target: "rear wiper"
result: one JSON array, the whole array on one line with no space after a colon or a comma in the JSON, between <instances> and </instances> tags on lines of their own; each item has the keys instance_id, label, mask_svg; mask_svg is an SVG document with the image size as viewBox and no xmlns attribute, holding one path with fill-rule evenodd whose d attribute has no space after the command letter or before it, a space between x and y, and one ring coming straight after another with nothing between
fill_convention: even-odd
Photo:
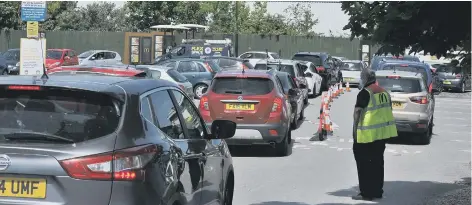
<instances>
[{"instance_id":1,"label":"rear wiper","mask_svg":"<svg viewBox=\"0 0 472 205\"><path fill-rule=\"evenodd\" d=\"M405 92L402 90L390 90L390 92Z\"/></svg>"},{"instance_id":2,"label":"rear wiper","mask_svg":"<svg viewBox=\"0 0 472 205\"><path fill-rule=\"evenodd\" d=\"M62 142L71 143L75 143L75 141L74 140L55 135L46 133L36 132L13 132L15 133L11 133L3 135L6 140L12 140L10 141L19 140L32 140L49 141Z\"/></svg>"},{"instance_id":3,"label":"rear wiper","mask_svg":"<svg viewBox=\"0 0 472 205\"><path fill-rule=\"evenodd\" d=\"M242 91L228 90L229 91L225 91L225 93L234 94L242 94Z\"/></svg>"}]
</instances>

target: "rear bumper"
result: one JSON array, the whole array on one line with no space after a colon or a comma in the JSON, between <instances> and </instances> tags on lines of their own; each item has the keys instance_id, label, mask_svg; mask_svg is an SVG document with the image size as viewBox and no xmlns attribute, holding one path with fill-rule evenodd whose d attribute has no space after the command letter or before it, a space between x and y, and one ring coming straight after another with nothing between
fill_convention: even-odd
<instances>
[{"instance_id":1,"label":"rear bumper","mask_svg":"<svg viewBox=\"0 0 472 205\"><path fill-rule=\"evenodd\" d=\"M225 140L228 145L245 145L264 144L268 144L271 142L280 143L284 138L290 126L286 123L280 123L278 124L237 124L237 128L235 134L232 138L226 139ZM211 123L207 123L207 127L211 127ZM275 131L276 133L270 133Z\"/></svg>"},{"instance_id":2,"label":"rear bumper","mask_svg":"<svg viewBox=\"0 0 472 205\"><path fill-rule=\"evenodd\" d=\"M412 121L400 120L396 120L396 124L397 130L398 132L411 133L423 133L427 131L429 123L429 120Z\"/></svg>"},{"instance_id":3,"label":"rear bumper","mask_svg":"<svg viewBox=\"0 0 472 205\"><path fill-rule=\"evenodd\" d=\"M360 81L360 79L347 77L343 77L343 83L345 83L349 82L350 85L359 85Z\"/></svg>"}]
</instances>

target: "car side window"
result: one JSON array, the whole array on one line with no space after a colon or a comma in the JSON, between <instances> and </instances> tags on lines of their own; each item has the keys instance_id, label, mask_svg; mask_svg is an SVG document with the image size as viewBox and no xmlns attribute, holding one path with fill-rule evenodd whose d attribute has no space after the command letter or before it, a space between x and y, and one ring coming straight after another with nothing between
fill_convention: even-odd
<instances>
[{"instance_id":1,"label":"car side window","mask_svg":"<svg viewBox=\"0 0 472 205\"><path fill-rule=\"evenodd\" d=\"M98 52L100 53L96 53L96 54L92 56L95 57L96 60L100 60L104 59L105 55L104 52Z\"/></svg>"},{"instance_id":2,"label":"car side window","mask_svg":"<svg viewBox=\"0 0 472 205\"><path fill-rule=\"evenodd\" d=\"M249 59L253 58L253 54L251 53L246 53L242 55L241 58L245 59Z\"/></svg>"},{"instance_id":3,"label":"car side window","mask_svg":"<svg viewBox=\"0 0 472 205\"><path fill-rule=\"evenodd\" d=\"M176 62L168 62L161 65L162 66L169 67L170 68L174 68L176 66Z\"/></svg>"},{"instance_id":4,"label":"car side window","mask_svg":"<svg viewBox=\"0 0 472 205\"><path fill-rule=\"evenodd\" d=\"M198 110L195 109L192 105L193 103L180 92L175 90L170 91L172 92L178 104L179 112L181 112L183 119L182 119L184 127L187 129L188 133L188 138L191 139L204 139L205 134L204 129Z\"/></svg>"},{"instance_id":5,"label":"car side window","mask_svg":"<svg viewBox=\"0 0 472 205\"><path fill-rule=\"evenodd\" d=\"M142 116L151 123L155 124L152 114L152 112L148 97L144 97L141 101L140 106L140 111Z\"/></svg>"},{"instance_id":6,"label":"car side window","mask_svg":"<svg viewBox=\"0 0 472 205\"><path fill-rule=\"evenodd\" d=\"M157 126L172 139L185 139L185 137L181 123L180 118L179 120L177 109L175 108L170 96L167 90L163 90L154 93L150 95L151 102L154 109L154 114L156 117L157 122Z\"/></svg>"},{"instance_id":7,"label":"car side window","mask_svg":"<svg viewBox=\"0 0 472 205\"><path fill-rule=\"evenodd\" d=\"M114 59L116 56L117 55L113 52L105 52L105 59Z\"/></svg>"},{"instance_id":8,"label":"car side window","mask_svg":"<svg viewBox=\"0 0 472 205\"><path fill-rule=\"evenodd\" d=\"M298 69L298 76L303 76L304 70L303 66L304 67L305 66L299 63L297 64L298 66L297 65Z\"/></svg>"},{"instance_id":9,"label":"car side window","mask_svg":"<svg viewBox=\"0 0 472 205\"><path fill-rule=\"evenodd\" d=\"M310 71L314 73L318 73L318 72L315 66L313 65L315 64L310 64Z\"/></svg>"},{"instance_id":10,"label":"car side window","mask_svg":"<svg viewBox=\"0 0 472 205\"><path fill-rule=\"evenodd\" d=\"M277 75L276 78L276 83L279 90L280 91L285 94L286 94L283 86L279 77Z\"/></svg>"},{"instance_id":11,"label":"car side window","mask_svg":"<svg viewBox=\"0 0 472 205\"><path fill-rule=\"evenodd\" d=\"M198 67L198 71L201 72L206 72L207 71L205 67L200 63L196 63Z\"/></svg>"},{"instance_id":12,"label":"car side window","mask_svg":"<svg viewBox=\"0 0 472 205\"><path fill-rule=\"evenodd\" d=\"M258 53L254 53L256 54L254 55L256 59L263 59L267 58L267 54Z\"/></svg>"},{"instance_id":13,"label":"car side window","mask_svg":"<svg viewBox=\"0 0 472 205\"><path fill-rule=\"evenodd\" d=\"M194 63L190 61L181 61L178 65L178 66L177 70L180 72L199 72L198 69Z\"/></svg>"},{"instance_id":14,"label":"car side window","mask_svg":"<svg viewBox=\"0 0 472 205\"><path fill-rule=\"evenodd\" d=\"M297 86L294 80L288 76L287 77L290 83L290 88L297 88Z\"/></svg>"}]
</instances>

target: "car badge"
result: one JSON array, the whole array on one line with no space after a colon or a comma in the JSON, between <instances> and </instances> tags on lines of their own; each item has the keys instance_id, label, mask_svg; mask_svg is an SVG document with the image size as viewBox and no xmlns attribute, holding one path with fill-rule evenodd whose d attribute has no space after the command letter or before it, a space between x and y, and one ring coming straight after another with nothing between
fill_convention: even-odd
<instances>
[{"instance_id":1,"label":"car badge","mask_svg":"<svg viewBox=\"0 0 472 205\"><path fill-rule=\"evenodd\" d=\"M238 96L238 101L242 101L243 99L243 97L242 96Z\"/></svg>"},{"instance_id":2,"label":"car badge","mask_svg":"<svg viewBox=\"0 0 472 205\"><path fill-rule=\"evenodd\" d=\"M11 160L10 157L9 157L6 155L2 154L1 156L0 154L0 171L6 170L11 164Z\"/></svg>"}]
</instances>

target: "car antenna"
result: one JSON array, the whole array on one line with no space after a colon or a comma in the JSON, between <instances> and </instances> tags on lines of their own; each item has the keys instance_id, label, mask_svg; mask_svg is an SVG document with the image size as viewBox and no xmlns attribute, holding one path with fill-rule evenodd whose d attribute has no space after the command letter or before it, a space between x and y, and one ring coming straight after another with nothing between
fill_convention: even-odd
<instances>
[{"instance_id":1,"label":"car antenna","mask_svg":"<svg viewBox=\"0 0 472 205\"><path fill-rule=\"evenodd\" d=\"M42 65L43 69L43 75L41 77L42 82L43 80L43 84L45 84L49 78L47 74L47 72L46 67L44 61L45 63L45 59L43 47L41 36L38 36L38 38L40 42L41 50L41 54L43 61Z\"/></svg>"}]
</instances>

